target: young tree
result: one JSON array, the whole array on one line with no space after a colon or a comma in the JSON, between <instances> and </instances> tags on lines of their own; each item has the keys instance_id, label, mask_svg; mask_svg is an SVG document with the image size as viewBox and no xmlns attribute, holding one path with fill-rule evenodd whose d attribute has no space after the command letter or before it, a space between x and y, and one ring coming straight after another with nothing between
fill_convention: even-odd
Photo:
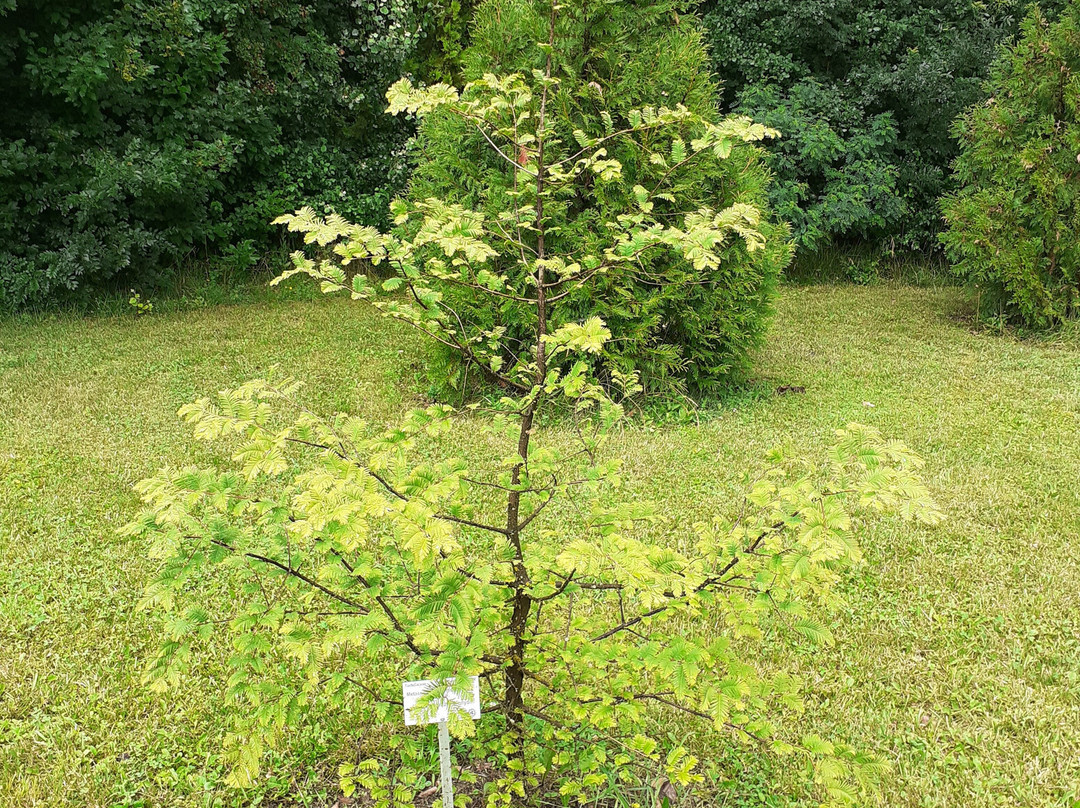
<instances>
[{"instance_id":1,"label":"young tree","mask_svg":"<svg viewBox=\"0 0 1080 808\"><path fill-rule=\"evenodd\" d=\"M635 188L638 210L603 224L609 243L600 252L552 253L551 210L586 172L599 184L617 181L624 168L608 154L631 143L667 164L730 157L736 143L760 139L766 132L743 118L712 123L683 107L645 107L608 119L607 133L566 145L558 135L552 42L560 8L550 8L544 64L529 77L488 75L458 92L445 84L419 90L402 80L388 92L391 112L456 114L477 128L513 173L512 205L493 216L436 198L392 206L401 230L389 234L303 211L282 220L330 256L316 260L297 252L292 271L316 277L326 292L348 291L463 355L504 391L499 399L458 414L443 404L413 411L388 430L342 414L325 420L295 404L296 383L257 381L181 409L200 439L238 436L237 470L163 471L138 486L149 508L128 530L151 540L163 567L146 600L167 612L167 637L148 677L163 687L184 671L200 638L219 626L234 638L228 696L238 705L235 782L251 782L266 745L312 704L358 709L370 720L400 720L400 681L430 678L458 688L462 676L481 676L487 705L468 752L493 763L500 776L487 792L487 805L522 804L548 792L585 800L612 777L629 787L661 773L677 786L695 783L694 760L684 749L667 747L650 732L654 711L666 711L814 761L815 778L833 804L852 804L882 766L874 757L811 736L791 744L773 720L798 704L799 682L755 667L752 646L769 625L828 642L829 632L810 618L845 563L858 557L853 511L892 511L931 523L939 517L908 449L859 426L843 430L822 467L778 458L747 495L735 519L666 525L646 502L619 500L620 466L604 451L625 416L619 398L635 391L637 378L614 369L602 385L589 359L602 351L611 333L598 317L552 326L574 289L659 251L706 267L720 261L732 239L761 250L760 210L745 204L691 211L675 222L654 215L665 186ZM531 342L509 351L502 328L481 329L445 302L445 288L466 288L531 313ZM489 444L506 446L488 461L467 462L446 445L454 430L484 430ZM356 260L389 267L393 274L375 289L364 274L346 275ZM213 613L205 604L215 585L227 589L228 614ZM492 268L516 261L514 279ZM366 761L359 781L376 783Z\"/></svg>"},{"instance_id":2,"label":"young tree","mask_svg":"<svg viewBox=\"0 0 1080 808\"><path fill-rule=\"evenodd\" d=\"M1080 3L1070 2L1056 23L1051 23L1035 8L1024 22L1022 38L995 66L987 88L991 97L986 103L974 106L958 118L953 129L962 151L954 166L961 188L941 201L948 228L941 236L956 273L966 279L974 291L980 315L1018 321L1034 327L1046 327L1080 313L1080 51Z\"/></svg>"}]
</instances>

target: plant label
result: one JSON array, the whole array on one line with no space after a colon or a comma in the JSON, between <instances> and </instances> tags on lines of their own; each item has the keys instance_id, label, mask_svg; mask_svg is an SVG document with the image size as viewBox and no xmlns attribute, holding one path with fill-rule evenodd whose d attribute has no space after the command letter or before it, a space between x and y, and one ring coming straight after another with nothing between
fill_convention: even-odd
<instances>
[{"instance_id":1,"label":"plant label","mask_svg":"<svg viewBox=\"0 0 1080 808\"><path fill-rule=\"evenodd\" d=\"M465 693L446 687L443 698L435 698L418 707L418 702L428 693L437 688L442 689L446 683L438 680L422 680L402 683L405 725L439 723L446 722L449 718L451 709L463 712L477 720L480 716L479 676L469 677L470 687Z\"/></svg>"}]
</instances>

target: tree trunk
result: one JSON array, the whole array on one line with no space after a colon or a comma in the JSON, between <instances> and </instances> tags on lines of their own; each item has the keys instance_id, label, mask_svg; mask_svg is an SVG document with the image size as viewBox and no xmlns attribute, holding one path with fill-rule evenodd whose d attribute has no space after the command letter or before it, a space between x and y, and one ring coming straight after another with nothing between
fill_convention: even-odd
<instances>
[{"instance_id":1,"label":"tree trunk","mask_svg":"<svg viewBox=\"0 0 1080 808\"><path fill-rule=\"evenodd\" d=\"M530 581L522 544L520 511L521 495L520 491L511 491L507 498L506 527L508 539L514 552L513 568L514 574L512 609L509 632L513 640L505 676L504 708L509 730L513 735L513 756L519 763L518 777L526 777L525 759L524 704L525 658L528 642L526 635L527 622L533 603L529 590ZM546 359L547 309L544 261L546 257L543 195L545 162L544 157L546 104L549 87L545 84L541 97L536 129L537 141L537 187L535 226L537 242L536 281L536 366L533 397L522 414L517 451L519 460L511 472L512 485L517 487L529 455L529 446L537 410L543 397L543 387L547 373ZM556 9L553 1L549 27L549 45L553 45ZM515 793L511 798L515 808L523 806L526 798ZM547 57L545 75L550 78L552 70L552 58L550 48Z\"/></svg>"}]
</instances>

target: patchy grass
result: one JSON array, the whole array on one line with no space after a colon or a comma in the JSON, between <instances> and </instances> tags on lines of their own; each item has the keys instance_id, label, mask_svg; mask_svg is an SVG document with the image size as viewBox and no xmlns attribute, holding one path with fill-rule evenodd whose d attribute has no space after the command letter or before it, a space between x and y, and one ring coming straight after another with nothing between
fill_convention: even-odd
<instances>
[{"instance_id":1,"label":"patchy grass","mask_svg":"<svg viewBox=\"0 0 1080 808\"><path fill-rule=\"evenodd\" d=\"M669 515L686 520L727 507L768 448L780 444L813 456L826 445L833 429L855 419L906 441L927 458L926 477L950 519L934 530L881 520L862 535L867 560L843 584L850 607L834 619L837 644L827 650L768 645L769 663L799 670L815 694L804 722L821 733L880 752L895 764L883 802L890 806L1067 806L1080 797L1080 333L1074 330L1037 342L973 332L958 320L958 293L952 289L918 289L885 284L865 288L821 286L786 289L768 347L759 358L760 389L805 386L805 393L740 398L694 424L629 428L620 446L635 495L657 499ZM174 415L181 403L260 374L272 362L307 381L307 397L321 408L387 417L413 401L425 385L418 340L344 300L303 300L85 319L64 315L0 321L0 805L167 806L334 803L333 766L378 730L310 714L306 731L276 755L257 791L242 794L226 790L220 752L224 723L215 710L221 665L211 658L182 687L161 697L139 684L140 671L158 637L152 618L134 608L152 568L139 547L114 533L138 508L130 486L162 465L211 459L207 449L191 440ZM689 739L712 773L712 805L785 805L783 765L696 733ZM681 738L691 730L681 723L670 730Z\"/></svg>"}]
</instances>

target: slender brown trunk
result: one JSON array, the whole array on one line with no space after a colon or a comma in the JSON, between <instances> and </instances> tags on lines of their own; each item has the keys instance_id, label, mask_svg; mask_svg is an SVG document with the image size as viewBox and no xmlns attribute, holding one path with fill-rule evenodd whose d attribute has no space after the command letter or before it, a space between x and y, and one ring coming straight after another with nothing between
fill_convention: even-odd
<instances>
[{"instance_id":1,"label":"slender brown trunk","mask_svg":"<svg viewBox=\"0 0 1080 808\"><path fill-rule=\"evenodd\" d=\"M509 628L513 642L505 675L505 708L510 731L516 735L516 754L523 757L524 743L523 729L524 701L523 697L524 677L524 659L527 642L525 636L527 621L532 605L532 599L528 592L529 580L521 541L520 520L520 492L513 491L508 494L506 522L508 539L514 552L513 568L514 582L513 608ZM527 456L535 412L536 398L523 413L518 443L518 452L521 462L512 469L511 479L514 486L520 484L522 467Z\"/></svg>"},{"instance_id":2,"label":"slender brown trunk","mask_svg":"<svg viewBox=\"0 0 1080 808\"><path fill-rule=\"evenodd\" d=\"M513 640L505 676L504 707L514 746L514 755L524 767L525 762L524 705L525 655L528 642L526 636L527 621L534 602L528 591L530 583L521 540L520 491L511 491L507 496L506 532L514 554L513 566L514 578L511 619L508 629ZM546 256L544 221L543 217L545 122L548 88L545 84L541 97L537 128L537 191L535 225L537 234L537 253L536 276L537 286L536 309L537 315L535 393L522 415L517 449L520 460L511 472L512 486L518 485L526 462L536 413L543 395L543 386L547 371L545 338L547 331L546 286L543 262ZM555 8L553 3L549 29L549 46L554 44ZM545 75L550 79L552 68L552 56L548 51ZM525 801L515 794L512 798L514 805L522 805Z\"/></svg>"}]
</instances>

